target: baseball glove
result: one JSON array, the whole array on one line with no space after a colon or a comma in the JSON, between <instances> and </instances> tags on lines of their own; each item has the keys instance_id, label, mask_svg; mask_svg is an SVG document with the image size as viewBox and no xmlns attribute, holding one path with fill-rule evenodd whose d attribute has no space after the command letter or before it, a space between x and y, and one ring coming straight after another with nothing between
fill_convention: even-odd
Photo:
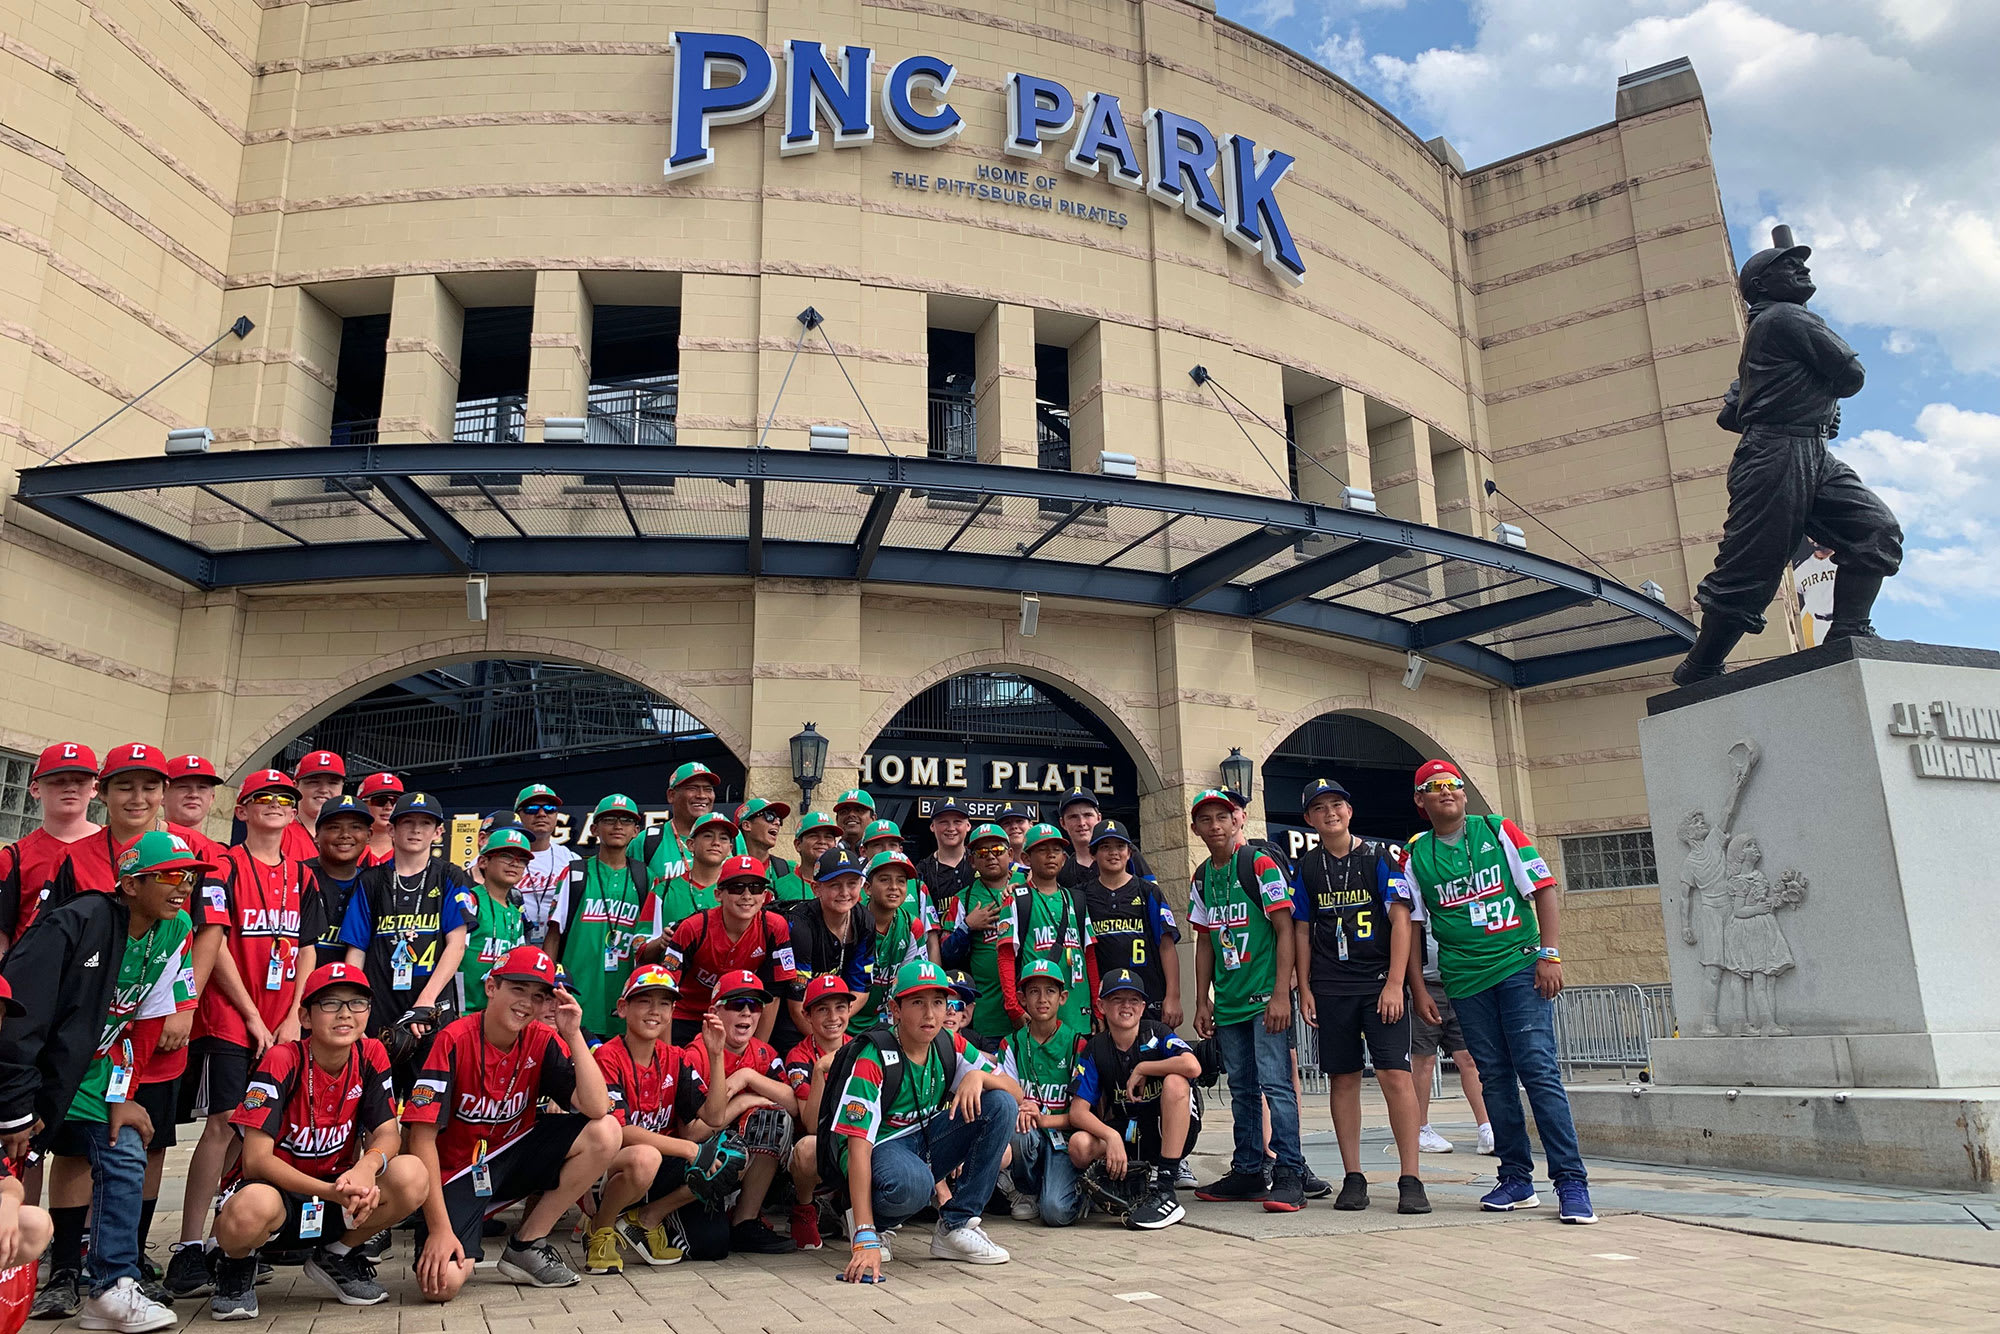
<instances>
[{"instance_id":1,"label":"baseball glove","mask_svg":"<svg viewBox=\"0 0 2000 1334\"><path fill-rule=\"evenodd\" d=\"M449 1017L440 1005L413 1008L405 1012L386 1032L383 1041L392 1065L401 1066L413 1062L427 1045L430 1038ZM419 1034L414 1029L421 1024L426 1032Z\"/></svg>"},{"instance_id":2,"label":"baseball glove","mask_svg":"<svg viewBox=\"0 0 2000 1334\"><path fill-rule=\"evenodd\" d=\"M734 1130L747 1153L782 1157L791 1144L793 1135L793 1121L790 1115L775 1107L758 1107L743 1114Z\"/></svg>"},{"instance_id":3,"label":"baseball glove","mask_svg":"<svg viewBox=\"0 0 2000 1334\"><path fill-rule=\"evenodd\" d=\"M749 1155L740 1140L731 1131L721 1131L704 1141L686 1173L685 1184L699 1203L711 1210L721 1211L731 1194L735 1194Z\"/></svg>"}]
</instances>

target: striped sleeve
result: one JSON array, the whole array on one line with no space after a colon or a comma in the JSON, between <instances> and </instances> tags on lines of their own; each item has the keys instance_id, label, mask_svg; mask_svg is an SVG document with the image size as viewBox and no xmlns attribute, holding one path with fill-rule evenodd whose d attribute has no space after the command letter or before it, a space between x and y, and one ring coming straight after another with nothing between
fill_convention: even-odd
<instances>
[{"instance_id":1,"label":"striped sleeve","mask_svg":"<svg viewBox=\"0 0 2000 1334\"><path fill-rule=\"evenodd\" d=\"M1506 852L1510 872L1523 893L1531 894L1538 890L1555 886L1556 882L1545 859L1540 855L1526 834L1509 819L1502 819L1502 845Z\"/></svg>"},{"instance_id":2,"label":"striped sleeve","mask_svg":"<svg viewBox=\"0 0 2000 1334\"><path fill-rule=\"evenodd\" d=\"M1253 874L1257 884L1261 908L1267 915L1276 912L1290 913L1292 895L1290 885L1283 871L1271 857L1259 852L1253 860Z\"/></svg>"},{"instance_id":3,"label":"striped sleeve","mask_svg":"<svg viewBox=\"0 0 2000 1334\"><path fill-rule=\"evenodd\" d=\"M873 1140L881 1129L883 1116L881 1101L883 1074L878 1052L871 1046L868 1051L858 1054L846 1085L841 1094L841 1104L835 1120L834 1129L836 1133L860 1139Z\"/></svg>"}]
</instances>

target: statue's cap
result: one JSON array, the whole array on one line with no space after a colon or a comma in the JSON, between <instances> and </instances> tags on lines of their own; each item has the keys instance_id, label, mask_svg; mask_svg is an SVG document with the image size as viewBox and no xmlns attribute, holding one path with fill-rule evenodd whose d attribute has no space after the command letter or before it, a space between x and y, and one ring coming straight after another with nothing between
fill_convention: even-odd
<instances>
[{"instance_id":1,"label":"statue's cap","mask_svg":"<svg viewBox=\"0 0 2000 1334\"><path fill-rule=\"evenodd\" d=\"M1811 248L1794 242L1790 226L1780 225L1773 228L1771 246L1752 255L1741 267L1739 274L1739 290L1746 299L1751 299L1751 288L1756 279L1772 265L1785 257L1795 255L1802 259L1811 256Z\"/></svg>"}]
</instances>

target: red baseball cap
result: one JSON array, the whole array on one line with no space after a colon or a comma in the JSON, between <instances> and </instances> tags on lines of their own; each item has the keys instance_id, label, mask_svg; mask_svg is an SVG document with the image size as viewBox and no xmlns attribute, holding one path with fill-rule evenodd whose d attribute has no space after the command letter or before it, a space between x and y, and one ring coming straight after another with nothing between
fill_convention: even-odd
<instances>
[{"instance_id":1,"label":"red baseball cap","mask_svg":"<svg viewBox=\"0 0 2000 1334\"><path fill-rule=\"evenodd\" d=\"M243 780L238 789L238 802L246 802L256 794L269 790L276 789L291 793L295 797L299 795L299 790L290 776L280 769L272 768L254 772Z\"/></svg>"},{"instance_id":2,"label":"red baseball cap","mask_svg":"<svg viewBox=\"0 0 2000 1334\"><path fill-rule=\"evenodd\" d=\"M320 966L309 975L302 996L302 1001L309 1004L318 994L333 987L343 985L355 987L366 993L371 991L365 972L361 967L342 962L334 962Z\"/></svg>"},{"instance_id":3,"label":"red baseball cap","mask_svg":"<svg viewBox=\"0 0 2000 1334\"><path fill-rule=\"evenodd\" d=\"M381 772L370 775L362 781L358 795L364 800L372 796L387 793L402 794L405 789L402 781L395 773Z\"/></svg>"},{"instance_id":4,"label":"red baseball cap","mask_svg":"<svg viewBox=\"0 0 2000 1334\"><path fill-rule=\"evenodd\" d=\"M1435 759L1426 762L1416 770L1414 782L1417 788L1433 777L1443 775L1456 777L1463 781L1463 774L1454 764L1446 760Z\"/></svg>"},{"instance_id":5,"label":"red baseball cap","mask_svg":"<svg viewBox=\"0 0 2000 1334\"><path fill-rule=\"evenodd\" d=\"M819 1001L832 997L854 998L855 992L835 973L814 977L807 985L804 996L803 1008L808 1011Z\"/></svg>"},{"instance_id":6,"label":"red baseball cap","mask_svg":"<svg viewBox=\"0 0 2000 1334\"><path fill-rule=\"evenodd\" d=\"M344 761L337 753L326 750L318 750L308 754L301 759L296 768L295 777L301 779L307 775L330 774L344 778L346 774Z\"/></svg>"},{"instance_id":7,"label":"red baseball cap","mask_svg":"<svg viewBox=\"0 0 2000 1334\"><path fill-rule=\"evenodd\" d=\"M220 783L220 778L211 761L200 755L188 754L170 759L166 766L166 774L169 782L190 778L204 778Z\"/></svg>"},{"instance_id":8,"label":"red baseball cap","mask_svg":"<svg viewBox=\"0 0 2000 1334\"><path fill-rule=\"evenodd\" d=\"M166 778L169 772L166 757L158 747L145 743L125 743L113 748L107 753L99 772L100 779L106 779L125 772L151 772Z\"/></svg>"},{"instance_id":9,"label":"red baseball cap","mask_svg":"<svg viewBox=\"0 0 2000 1334\"><path fill-rule=\"evenodd\" d=\"M66 742L51 745L41 752L31 776L32 781L56 774L75 772L96 775L98 767L97 758L91 748L80 743Z\"/></svg>"},{"instance_id":10,"label":"red baseball cap","mask_svg":"<svg viewBox=\"0 0 2000 1334\"><path fill-rule=\"evenodd\" d=\"M542 982L552 989L556 986L558 969L555 963L546 952L534 945L522 945L514 948L487 974L490 979Z\"/></svg>"},{"instance_id":11,"label":"red baseball cap","mask_svg":"<svg viewBox=\"0 0 2000 1334\"><path fill-rule=\"evenodd\" d=\"M718 1004L742 996L754 996L762 1003L768 1003L773 997L766 990L757 974L749 970L737 970L724 974L719 980L713 992L714 1001Z\"/></svg>"},{"instance_id":12,"label":"red baseball cap","mask_svg":"<svg viewBox=\"0 0 2000 1334\"><path fill-rule=\"evenodd\" d=\"M741 855L728 858L722 864L716 883L720 885L733 879L750 878L769 883L768 871L763 862L752 856Z\"/></svg>"}]
</instances>

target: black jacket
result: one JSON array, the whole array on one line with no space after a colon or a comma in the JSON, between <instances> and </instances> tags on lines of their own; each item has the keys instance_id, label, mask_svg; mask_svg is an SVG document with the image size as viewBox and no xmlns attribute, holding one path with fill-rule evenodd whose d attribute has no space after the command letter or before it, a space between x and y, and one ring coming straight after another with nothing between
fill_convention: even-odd
<instances>
[{"instance_id":1,"label":"black jacket","mask_svg":"<svg viewBox=\"0 0 2000 1334\"><path fill-rule=\"evenodd\" d=\"M36 1143L45 1143L59 1128L94 1056L127 947L130 916L126 901L117 893L84 892L40 915L0 963L0 969L26 1014L0 1024L0 1134L17 1132L39 1118L45 1127Z\"/></svg>"}]
</instances>

